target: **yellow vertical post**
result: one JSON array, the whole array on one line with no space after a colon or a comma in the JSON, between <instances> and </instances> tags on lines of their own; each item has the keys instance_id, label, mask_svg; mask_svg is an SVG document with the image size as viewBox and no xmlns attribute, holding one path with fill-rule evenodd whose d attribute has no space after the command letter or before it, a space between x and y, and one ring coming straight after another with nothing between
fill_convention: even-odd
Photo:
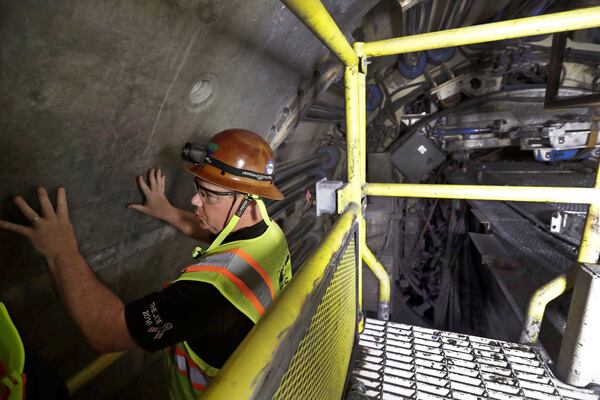
<instances>
[{"instance_id":1,"label":"yellow vertical post","mask_svg":"<svg viewBox=\"0 0 600 400\"><path fill-rule=\"evenodd\" d=\"M366 59L362 55L362 42L356 42L353 46L354 50L358 56L359 63L358 64L358 110L359 132L360 143L358 156L360 163L360 184L362 189L366 182L366 161L367 157L366 144L366 78L367 70Z\"/></svg>"},{"instance_id":2,"label":"yellow vertical post","mask_svg":"<svg viewBox=\"0 0 600 400\"><path fill-rule=\"evenodd\" d=\"M363 259L367 265L376 277L379 283L378 290L378 306L377 315L379 320L389 320L390 287L390 278L387 271L368 247L366 243L366 234L361 238L365 241L361 242L362 254ZM362 220L362 231L366 233L366 223L363 217Z\"/></svg>"},{"instance_id":3,"label":"yellow vertical post","mask_svg":"<svg viewBox=\"0 0 600 400\"><path fill-rule=\"evenodd\" d=\"M354 154L347 156L353 158L353 162L359 164L354 167L359 169L359 175L360 191L352 191L352 201L361 204L364 193L363 190L366 184L366 161L367 157L366 142L366 79L367 67L366 58L363 57L362 50L363 43L357 42L353 47L358 56L357 87L356 101L358 105L355 111L358 115L352 118L358 122L358 140L359 142ZM361 211L359 217L360 224L359 235L359 246L361 254L361 258L367 265L378 281L378 307L377 314L379 319L384 320L389 320L390 286L390 278L386 270L377 259L368 247L366 241L366 224L361 206ZM361 286L358 286L362 292L362 267L360 273Z\"/></svg>"},{"instance_id":4,"label":"yellow vertical post","mask_svg":"<svg viewBox=\"0 0 600 400\"><path fill-rule=\"evenodd\" d=\"M600 179L600 164L596 173L595 188L598 194L595 198L595 202L590 203L580 246L578 258L578 262L583 263L595 264L600 263Z\"/></svg>"},{"instance_id":5,"label":"yellow vertical post","mask_svg":"<svg viewBox=\"0 0 600 400\"><path fill-rule=\"evenodd\" d=\"M361 169L360 150L361 140L360 136L359 87L359 73L358 66L355 65L350 67L346 67L344 76L345 82L346 131L347 143L347 167L348 183L343 192L338 192L338 197L344 195L348 198L343 202L338 200L339 205L345 206L346 201L354 202L358 206L357 217L358 222L362 220L361 194ZM364 325L364 318L362 314L362 250L360 244L357 247L357 291L358 307L361 313L360 317L358 331L362 332ZM362 243L361 239L365 234L361 226L358 230L358 244ZM341 208L338 212L342 212Z\"/></svg>"},{"instance_id":6,"label":"yellow vertical post","mask_svg":"<svg viewBox=\"0 0 600 400\"><path fill-rule=\"evenodd\" d=\"M348 190L350 191L349 200L356 202L360 205L361 188L361 178L360 147L361 141L359 128L360 124L359 107L359 101L358 97L359 91L359 74L357 66L345 68L345 90L346 112L347 159Z\"/></svg>"}]
</instances>

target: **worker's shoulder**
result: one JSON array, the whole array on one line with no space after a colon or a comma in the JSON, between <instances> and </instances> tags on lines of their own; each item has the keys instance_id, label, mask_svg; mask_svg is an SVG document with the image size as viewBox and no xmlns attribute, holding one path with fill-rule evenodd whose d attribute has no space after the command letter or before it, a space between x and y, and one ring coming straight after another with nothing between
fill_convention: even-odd
<instances>
[{"instance_id":1,"label":"worker's shoulder","mask_svg":"<svg viewBox=\"0 0 600 400\"><path fill-rule=\"evenodd\" d=\"M233 247L225 250L206 254L199 258L192 266L196 266L211 265L217 267L225 267L229 265L235 260L236 254L239 250L239 247Z\"/></svg>"}]
</instances>

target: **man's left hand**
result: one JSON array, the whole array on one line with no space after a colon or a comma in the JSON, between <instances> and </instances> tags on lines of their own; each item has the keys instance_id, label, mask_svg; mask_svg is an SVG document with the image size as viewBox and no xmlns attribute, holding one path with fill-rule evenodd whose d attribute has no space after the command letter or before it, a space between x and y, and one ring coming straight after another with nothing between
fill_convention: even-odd
<instances>
[{"instance_id":1,"label":"man's left hand","mask_svg":"<svg viewBox=\"0 0 600 400\"><path fill-rule=\"evenodd\" d=\"M59 255L65 254L78 253L78 247L74 230L69 218L67 205L66 192L64 188L59 188L57 192L56 211L52 204L45 188L41 187L38 190L38 197L41 208L41 216L29 206L25 200L20 196L14 197L14 202L21 211L25 217L31 221L31 226L26 226L12 223L4 220L0 220L0 228L16 232L28 238L36 250L46 257L50 263Z\"/></svg>"}]
</instances>

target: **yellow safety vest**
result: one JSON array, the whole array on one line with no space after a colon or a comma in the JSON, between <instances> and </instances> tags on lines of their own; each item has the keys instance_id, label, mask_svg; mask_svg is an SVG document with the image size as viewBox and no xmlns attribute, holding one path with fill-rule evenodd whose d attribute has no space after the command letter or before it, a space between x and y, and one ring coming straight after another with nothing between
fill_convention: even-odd
<instances>
[{"instance_id":1,"label":"yellow safety vest","mask_svg":"<svg viewBox=\"0 0 600 400\"><path fill-rule=\"evenodd\" d=\"M24 347L16 328L13 323L4 304L0 301L0 400L21 400L25 399L25 373L24 375L25 354Z\"/></svg>"},{"instance_id":2,"label":"yellow safety vest","mask_svg":"<svg viewBox=\"0 0 600 400\"><path fill-rule=\"evenodd\" d=\"M183 270L175 281L187 280L209 283L216 287L225 298L255 323L262 317L275 298L292 277L289 251L286 239L279 226L267 218L263 219L268 226L266 231L259 237L222 244L209 251L196 262ZM209 365L193 352L185 341L168 349L165 359L170 383L169 387L171 398L179 400L199 399L219 370Z\"/></svg>"}]
</instances>

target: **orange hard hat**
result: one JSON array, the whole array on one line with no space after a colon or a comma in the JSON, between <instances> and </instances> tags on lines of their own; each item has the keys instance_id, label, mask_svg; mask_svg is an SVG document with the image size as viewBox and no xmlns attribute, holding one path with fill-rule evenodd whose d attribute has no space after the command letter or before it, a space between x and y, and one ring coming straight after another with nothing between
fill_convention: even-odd
<instances>
[{"instance_id":1,"label":"orange hard hat","mask_svg":"<svg viewBox=\"0 0 600 400\"><path fill-rule=\"evenodd\" d=\"M218 133L213 136L206 147L206 154L202 162L188 166L187 170L196 176L206 181L232 190L276 200L280 200L285 197L277 188L274 183L274 162L273 151L267 142L259 135L251 131L240 129L229 129Z\"/></svg>"}]
</instances>

